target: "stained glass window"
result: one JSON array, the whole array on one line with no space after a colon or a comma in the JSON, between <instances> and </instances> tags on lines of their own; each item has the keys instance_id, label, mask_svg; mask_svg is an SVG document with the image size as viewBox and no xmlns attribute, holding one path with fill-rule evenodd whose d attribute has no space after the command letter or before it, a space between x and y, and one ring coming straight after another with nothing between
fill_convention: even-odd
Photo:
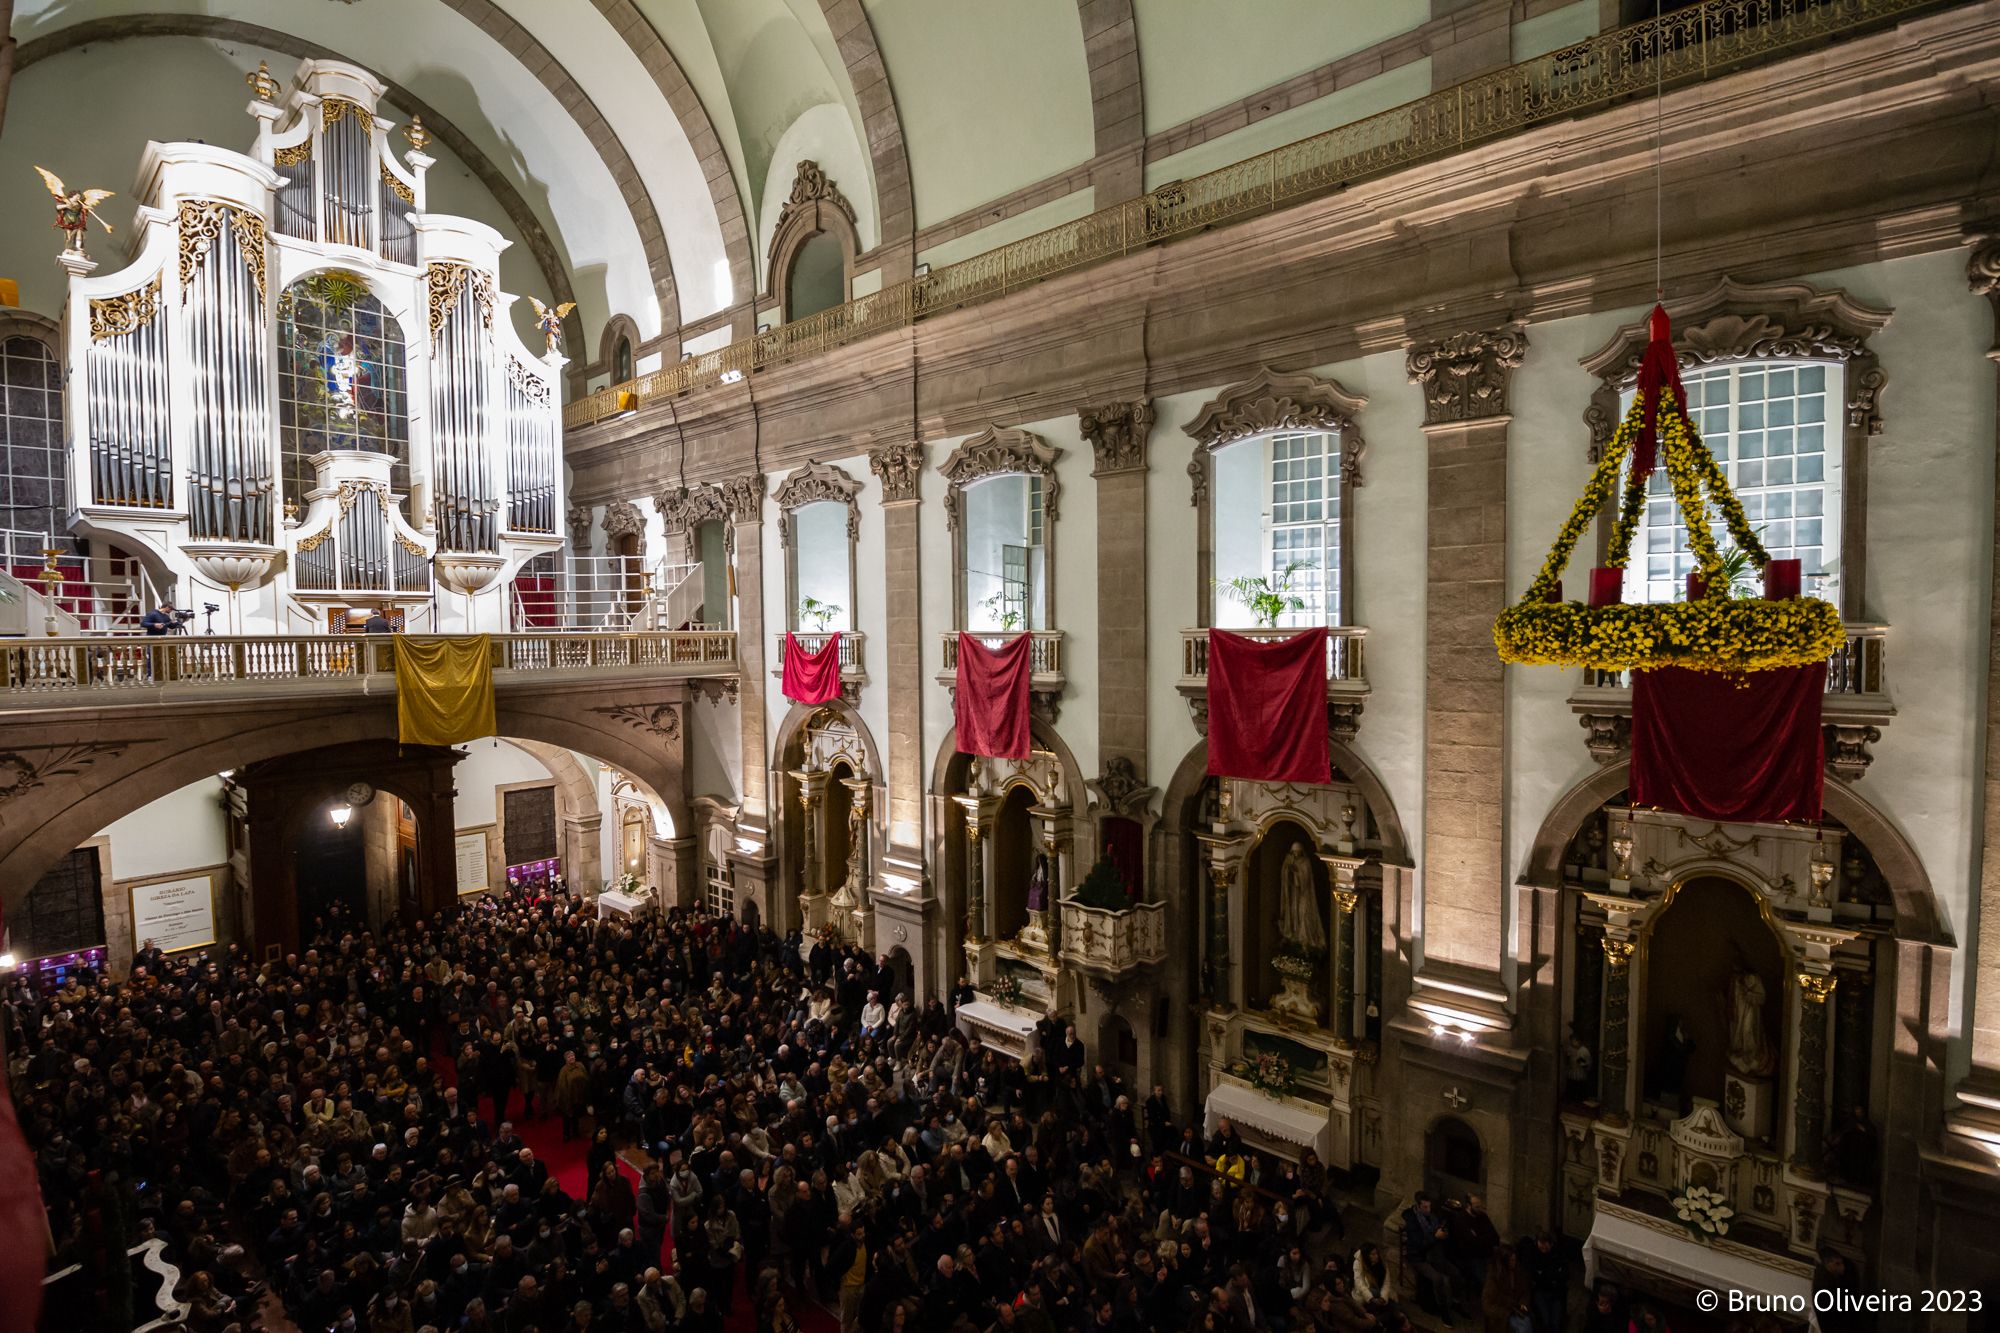
<instances>
[{"instance_id":1,"label":"stained glass window","mask_svg":"<svg viewBox=\"0 0 2000 1333\"><path fill-rule=\"evenodd\" d=\"M47 345L33 337L17 336L0 340L0 450L0 460L7 465L0 469L0 527L21 535L7 555L34 563L40 559L39 535L63 531L68 521L67 464L62 427L62 397L59 366ZM70 545L66 537L59 544Z\"/></svg>"},{"instance_id":2,"label":"stained glass window","mask_svg":"<svg viewBox=\"0 0 2000 1333\"><path fill-rule=\"evenodd\" d=\"M306 493L317 484L311 456L337 450L370 451L393 455L392 486L401 493L408 490L408 405L404 339L399 325L356 277L324 272L302 280L286 290L279 302L281 423L285 466L285 498L304 509Z\"/></svg>"}]
</instances>

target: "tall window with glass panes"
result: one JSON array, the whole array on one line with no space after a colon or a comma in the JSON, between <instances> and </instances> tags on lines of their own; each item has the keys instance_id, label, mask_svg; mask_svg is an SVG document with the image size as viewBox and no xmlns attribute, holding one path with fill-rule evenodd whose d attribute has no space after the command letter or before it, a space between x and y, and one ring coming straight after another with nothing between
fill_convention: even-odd
<instances>
[{"instance_id":1,"label":"tall window with glass panes","mask_svg":"<svg viewBox=\"0 0 2000 1333\"><path fill-rule=\"evenodd\" d=\"M1838 575L1841 366L1793 361L1754 361L1682 372L1691 417L1742 503L1747 517L1771 557L1799 559L1806 589L1833 598ZM1625 595L1636 600L1664 603L1685 595L1686 576L1694 567L1684 527L1677 512L1663 466L1650 478L1645 512L1636 537ZM1708 516L1719 545L1729 542L1728 534L1711 506Z\"/></svg>"},{"instance_id":2,"label":"tall window with glass panes","mask_svg":"<svg viewBox=\"0 0 2000 1333\"><path fill-rule=\"evenodd\" d=\"M1268 488L1265 567L1275 587L1291 567L1290 592L1305 604L1278 617L1281 628L1340 624L1340 438L1338 433L1291 433L1271 436L1266 440Z\"/></svg>"}]
</instances>

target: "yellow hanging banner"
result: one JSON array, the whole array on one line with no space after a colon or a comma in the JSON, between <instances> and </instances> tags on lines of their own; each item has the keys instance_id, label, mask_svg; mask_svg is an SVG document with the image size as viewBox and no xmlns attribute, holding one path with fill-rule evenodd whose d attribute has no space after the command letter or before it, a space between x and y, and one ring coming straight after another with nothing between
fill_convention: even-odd
<instances>
[{"instance_id":1,"label":"yellow hanging banner","mask_svg":"<svg viewBox=\"0 0 2000 1333\"><path fill-rule=\"evenodd\" d=\"M491 638L487 635L429 639L396 636L395 663L400 743L446 746L496 734Z\"/></svg>"}]
</instances>

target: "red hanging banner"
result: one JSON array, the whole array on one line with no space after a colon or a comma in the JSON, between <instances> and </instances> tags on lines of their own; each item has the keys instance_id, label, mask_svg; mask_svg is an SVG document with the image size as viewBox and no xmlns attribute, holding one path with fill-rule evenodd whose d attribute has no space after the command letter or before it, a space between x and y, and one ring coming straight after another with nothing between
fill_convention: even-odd
<instances>
[{"instance_id":1,"label":"red hanging banner","mask_svg":"<svg viewBox=\"0 0 2000 1333\"><path fill-rule=\"evenodd\" d=\"M958 751L971 755L1018 759L1031 758L1029 703L1032 635L1020 632L1000 648L988 648L976 635L961 632L958 643L955 710Z\"/></svg>"},{"instance_id":2,"label":"red hanging banner","mask_svg":"<svg viewBox=\"0 0 2000 1333\"><path fill-rule=\"evenodd\" d=\"M807 652L801 648L796 635L787 632L781 678L781 694L796 702L809 705L823 704L839 698L841 694L841 674L839 660L840 632L833 632L817 652Z\"/></svg>"},{"instance_id":3,"label":"red hanging banner","mask_svg":"<svg viewBox=\"0 0 2000 1333\"><path fill-rule=\"evenodd\" d=\"M1213 629L1208 632L1208 774L1253 780L1325 784L1332 778L1327 723L1327 630L1322 625L1279 640L1261 640Z\"/></svg>"},{"instance_id":4,"label":"red hanging banner","mask_svg":"<svg viewBox=\"0 0 2000 1333\"><path fill-rule=\"evenodd\" d=\"M1820 715L1827 667L1823 664L1758 671L1743 676L1675 667L1633 673L1630 800L1634 806L1650 806L1722 822L1817 822L1822 816L1824 749Z\"/></svg>"},{"instance_id":5,"label":"red hanging banner","mask_svg":"<svg viewBox=\"0 0 2000 1333\"><path fill-rule=\"evenodd\" d=\"M35 1328L43 1297L44 1258L48 1249L48 1223L41 1198L35 1162L18 1121L5 1079L0 1077L0 1333L24 1333ZM5 1068L6 1052L0 1048L0 1068Z\"/></svg>"}]
</instances>

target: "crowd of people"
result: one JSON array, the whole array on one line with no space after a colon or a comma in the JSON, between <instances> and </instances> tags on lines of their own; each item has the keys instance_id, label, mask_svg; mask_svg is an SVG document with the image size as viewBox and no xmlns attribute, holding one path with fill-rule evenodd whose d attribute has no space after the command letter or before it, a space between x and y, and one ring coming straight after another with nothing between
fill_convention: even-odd
<instances>
[{"instance_id":1,"label":"crowd of people","mask_svg":"<svg viewBox=\"0 0 2000 1333\"><path fill-rule=\"evenodd\" d=\"M1338 1194L1323 1163L1262 1158L1224 1121L1210 1134L1177 1120L1162 1088L1139 1098L1052 1018L1024 1063L964 1042L944 1002L912 1003L883 959L685 912L601 921L574 899L481 900L417 928L321 919L302 952L258 962L238 948L170 959L142 949L123 983L82 975L47 996L16 985L4 1006L7 1071L38 1166L57 1258L90 1276L59 1328L129 1330L139 1292L120 1257L131 1244L163 1240L196 1333L249 1329L273 1296L305 1333L709 1333L839 1326L844 1331L1069 1330L1324 1333L1407 1329L1413 1310L1478 1319L1496 1333L1564 1333L1569 1270L1547 1237L1504 1245L1477 1199L1411 1205L1394 1265L1374 1241L1343 1245ZM586 1188L573 1194L518 1130L555 1127L584 1155Z\"/></svg>"}]
</instances>

